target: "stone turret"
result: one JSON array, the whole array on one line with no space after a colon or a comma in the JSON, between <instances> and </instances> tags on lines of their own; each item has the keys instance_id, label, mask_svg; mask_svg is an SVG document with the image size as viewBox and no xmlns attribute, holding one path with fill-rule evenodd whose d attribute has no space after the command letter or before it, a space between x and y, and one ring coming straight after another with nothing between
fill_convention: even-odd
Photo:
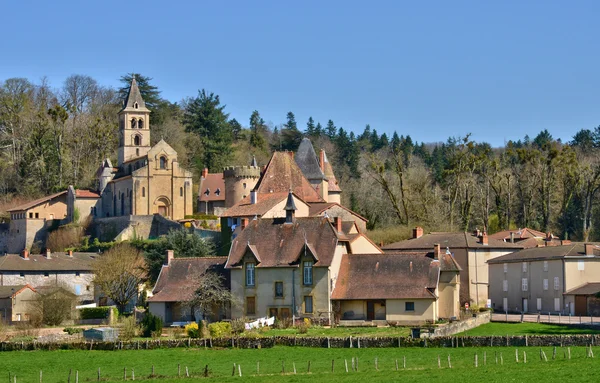
<instances>
[{"instance_id":1,"label":"stone turret","mask_svg":"<svg viewBox=\"0 0 600 383\"><path fill-rule=\"evenodd\" d=\"M254 189L260 177L261 170L259 166L258 167L254 158L250 166L232 166L224 168L223 175L225 186L225 208L229 208L250 194L250 191Z\"/></svg>"}]
</instances>

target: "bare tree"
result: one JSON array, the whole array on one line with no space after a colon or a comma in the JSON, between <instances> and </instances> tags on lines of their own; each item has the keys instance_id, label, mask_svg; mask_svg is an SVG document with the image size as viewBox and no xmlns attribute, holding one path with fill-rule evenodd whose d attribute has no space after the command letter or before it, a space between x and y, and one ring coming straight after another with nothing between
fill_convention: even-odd
<instances>
[{"instance_id":1,"label":"bare tree","mask_svg":"<svg viewBox=\"0 0 600 383\"><path fill-rule=\"evenodd\" d=\"M147 279L147 272L145 260L141 252L127 243L122 243L116 245L102 255L95 264L94 269L95 276L94 281L104 295L112 300L116 305L121 314L124 309L138 294L139 288Z\"/></svg>"},{"instance_id":2,"label":"bare tree","mask_svg":"<svg viewBox=\"0 0 600 383\"><path fill-rule=\"evenodd\" d=\"M192 308L192 312L197 310L201 313L203 318L212 317L216 315L220 309L225 309L229 306L237 305L237 298L233 295L229 289L224 283L224 277L216 272L212 271L207 271L198 276L197 283L198 287L187 304Z\"/></svg>"}]
</instances>

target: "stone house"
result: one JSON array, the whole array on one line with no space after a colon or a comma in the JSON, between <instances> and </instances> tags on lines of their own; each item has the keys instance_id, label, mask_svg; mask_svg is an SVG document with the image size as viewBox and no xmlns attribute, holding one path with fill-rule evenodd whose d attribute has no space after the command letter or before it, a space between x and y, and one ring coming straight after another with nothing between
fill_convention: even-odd
<instances>
[{"instance_id":1,"label":"stone house","mask_svg":"<svg viewBox=\"0 0 600 383\"><path fill-rule=\"evenodd\" d=\"M561 246L546 246L526 249L489 260L490 296L493 308L501 312L560 313L567 315L590 315L590 313L600 312L600 305L594 296L600 289L594 291L600 282L600 249L597 243L579 243L563 240Z\"/></svg>"},{"instance_id":2,"label":"stone house","mask_svg":"<svg viewBox=\"0 0 600 383\"><path fill-rule=\"evenodd\" d=\"M460 291L460 267L451 254L442 252L438 245L432 253L392 254L343 254L338 279L331 297L338 321L359 325L366 321L379 321L384 325L390 322L406 325L433 323L441 318L457 318L460 313L459 295Z\"/></svg>"},{"instance_id":3,"label":"stone house","mask_svg":"<svg viewBox=\"0 0 600 383\"><path fill-rule=\"evenodd\" d=\"M198 190L198 207L197 211L200 213L210 215L220 215L219 213L225 210L225 182L223 177L223 173L209 173L207 168L205 168L202 173Z\"/></svg>"},{"instance_id":4,"label":"stone house","mask_svg":"<svg viewBox=\"0 0 600 383\"><path fill-rule=\"evenodd\" d=\"M29 321L34 309L33 305L39 295L30 285L25 284L23 285L14 285L0 286L0 322L12 323L14 322Z\"/></svg>"},{"instance_id":5,"label":"stone house","mask_svg":"<svg viewBox=\"0 0 600 383\"><path fill-rule=\"evenodd\" d=\"M30 249L34 243L45 243L50 228L58 225L66 219L67 215L67 191L62 191L12 208L7 211L10 215L8 246L8 253L18 253L25 249Z\"/></svg>"},{"instance_id":6,"label":"stone house","mask_svg":"<svg viewBox=\"0 0 600 383\"><path fill-rule=\"evenodd\" d=\"M214 307L213 311L217 314L210 318L202 318L202 314L188 304L199 286L199 277L206 272L214 272L220 274L224 281L224 288L230 289L229 271L224 268L227 257L178 258L174 258L173 251L169 250L165 261L151 295L148 299L149 310L152 314L160 317L167 324L178 322L188 322L206 319L213 321L221 320L230 317L229 308Z\"/></svg>"},{"instance_id":7,"label":"stone house","mask_svg":"<svg viewBox=\"0 0 600 383\"><path fill-rule=\"evenodd\" d=\"M0 257L0 286L29 285L35 288L39 286L57 286L62 287L76 294L80 303L90 303L94 301L93 266L97 254L72 252L64 253L52 253L48 250L44 255L30 254L26 249L20 254L6 254Z\"/></svg>"},{"instance_id":8,"label":"stone house","mask_svg":"<svg viewBox=\"0 0 600 383\"><path fill-rule=\"evenodd\" d=\"M413 238L383 246L383 251L391 253L410 253L414 251L428 251L436 245L440 245L442 249L448 249L453 255L462 270L460 274L460 301L463 306L467 303L485 306L488 302L489 295L488 291L489 283L488 261L507 254L523 249L523 245L489 238L484 232L477 231L473 233L460 232L456 233L450 232L435 232L424 235L422 227L415 227L413 231Z\"/></svg>"},{"instance_id":9,"label":"stone house","mask_svg":"<svg viewBox=\"0 0 600 383\"><path fill-rule=\"evenodd\" d=\"M279 318L304 317L317 318L328 323L332 320L331 292L335 287L342 258L345 253L371 253L380 254L381 250L357 230L354 222L343 223L341 219L335 219L333 223L325 217L295 217L296 210L294 193L289 192L285 208L286 218L265 218L245 221L239 233L232 242L226 266L231 272L231 292L243 301L243 306L232 308L232 318L246 317L251 318L270 316L275 316Z\"/></svg>"}]
</instances>

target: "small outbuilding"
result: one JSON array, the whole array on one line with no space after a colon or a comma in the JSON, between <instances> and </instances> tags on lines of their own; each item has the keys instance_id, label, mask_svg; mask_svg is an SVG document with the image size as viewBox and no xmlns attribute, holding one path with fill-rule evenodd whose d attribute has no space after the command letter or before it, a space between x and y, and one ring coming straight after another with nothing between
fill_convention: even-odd
<instances>
[{"instance_id":1,"label":"small outbuilding","mask_svg":"<svg viewBox=\"0 0 600 383\"><path fill-rule=\"evenodd\" d=\"M109 342L116 341L118 338L119 333L118 329L109 327L104 327L100 328L94 328L83 331L83 335L86 340L92 340Z\"/></svg>"}]
</instances>

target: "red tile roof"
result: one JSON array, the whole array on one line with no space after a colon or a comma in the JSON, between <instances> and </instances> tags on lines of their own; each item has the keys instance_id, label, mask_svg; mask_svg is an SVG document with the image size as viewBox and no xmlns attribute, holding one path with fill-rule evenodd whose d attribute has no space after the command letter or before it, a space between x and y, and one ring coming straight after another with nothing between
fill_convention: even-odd
<instances>
[{"instance_id":1,"label":"red tile roof","mask_svg":"<svg viewBox=\"0 0 600 383\"><path fill-rule=\"evenodd\" d=\"M94 191L82 189L76 189L76 190L75 194L77 198L100 198L100 194Z\"/></svg>"},{"instance_id":2,"label":"red tile roof","mask_svg":"<svg viewBox=\"0 0 600 383\"><path fill-rule=\"evenodd\" d=\"M336 300L391 299L436 299L434 292L438 284L440 268L440 262L421 255L375 254L345 254L342 258L339 274L331 299Z\"/></svg>"},{"instance_id":3,"label":"red tile roof","mask_svg":"<svg viewBox=\"0 0 600 383\"><path fill-rule=\"evenodd\" d=\"M287 193L291 188L295 195L307 203L325 202L319 195L306 178L292 157L291 153L281 152L274 152L255 188L256 191L263 194L272 193Z\"/></svg>"},{"instance_id":4,"label":"red tile roof","mask_svg":"<svg viewBox=\"0 0 600 383\"><path fill-rule=\"evenodd\" d=\"M17 254L6 254L0 257L0 272L10 271L14 272L21 271L80 271L91 272L93 269L93 263L96 258L102 256L95 253L83 253L75 252L71 258L64 253L52 253L50 259L47 259L46 256L38 254L30 254L29 259L25 259L21 256Z\"/></svg>"},{"instance_id":5,"label":"red tile roof","mask_svg":"<svg viewBox=\"0 0 600 383\"><path fill-rule=\"evenodd\" d=\"M468 248L515 249L515 250L524 248L518 243L509 243L488 237L488 245L484 245L480 239L470 233L460 232L456 233L452 232L435 232L423 235L419 238L401 241L384 246L383 249L387 251L402 250L410 250L408 249L418 250L423 249L428 250L433 248L434 244L440 244L442 248L449 247L451 250L457 248Z\"/></svg>"},{"instance_id":6,"label":"red tile roof","mask_svg":"<svg viewBox=\"0 0 600 383\"><path fill-rule=\"evenodd\" d=\"M285 219L264 219L252 220L248 225L232 242L227 264L229 268L239 266L244 257L248 253L254 253L258 259L257 267L286 267L293 266L298 260L299 256L316 251L314 255L317 260L314 266L330 266L338 242L338 238L329 220L321 217L298 217L293 224L285 224Z\"/></svg>"},{"instance_id":7,"label":"red tile roof","mask_svg":"<svg viewBox=\"0 0 600 383\"><path fill-rule=\"evenodd\" d=\"M325 176L328 180L328 191L331 192L340 192L342 191L334 174L333 169L330 162L328 160L325 152L323 152L324 162L323 166L324 168L324 172Z\"/></svg>"},{"instance_id":8,"label":"red tile roof","mask_svg":"<svg viewBox=\"0 0 600 383\"><path fill-rule=\"evenodd\" d=\"M227 257L202 257L200 258L173 258L169 266L163 265L158 279L153 291L153 296L148 298L148 302L185 302L190 300L199 286L199 277L207 271L213 271L223 275L225 287L229 288L230 284L229 270L225 270L224 267Z\"/></svg>"},{"instance_id":9,"label":"red tile roof","mask_svg":"<svg viewBox=\"0 0 600 383\"><path fill-rule=\"evenodd\" d=\"M27 210L31 208L47 202L51 200L66 194L67 192L66 190L54 194L37 199L18 206L7 210L7 212L18 211Z\"/></svg>"},{"instance_id":10,"label":"red tile roof","mask_svg":"<svg viewBox=\"0 0 600 383\"><path fill-rule=\"evenodd\" d=\"M252 217L256 216L260 217L269 211L279 203L286 199L287 199L288 193L285 192L281 193L257 193L257 203L253 204L251 202L251 196L246 197L227 210L222 215L222 217Z\"/></svg>"},{"instance_id":11,"label":"red tile roof","mask_svg":"<svg viewBox=\"0 0 600 383\"><path fill-rule=\"evenodd\" d=\"M201 202L220 201L225 201L225 185L223 175L223 173L211 173L213 174L208 174L206 178L201 178L200 182L199 189L198 197Z\"/></svg>"},{"instance_id":12,"label":"red tile roof","mask_svg":"<svg viewBox=\"0 0 600 383\"><path fill-rule=\"evenodd\" d=\"M522 228L524 229L512 230L508 230L502 231L492 234L487 237L492 238L500 240L510 241L510 234L514 232L514 239L540 238L542 239L546 238L546 234L543 232L535 230L528 228Z\"/></svg>"}]
</instances>

